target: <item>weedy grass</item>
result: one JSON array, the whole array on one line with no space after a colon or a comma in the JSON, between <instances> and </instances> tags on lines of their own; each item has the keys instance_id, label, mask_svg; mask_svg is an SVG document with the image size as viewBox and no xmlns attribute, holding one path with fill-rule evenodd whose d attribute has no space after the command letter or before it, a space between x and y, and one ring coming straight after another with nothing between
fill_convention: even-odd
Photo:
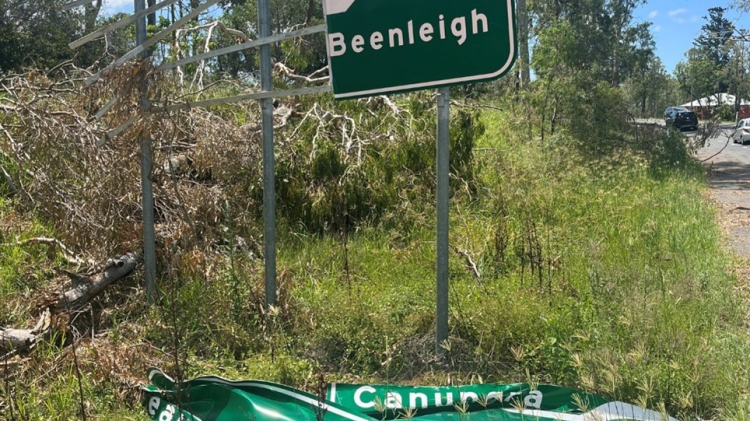
<instances>
[{"instance_id":1,"label":"weedy grass","mask_svg":"<svg viewBox=\"0 0 750 421\"><path fill-rule=\"evenodd\" d=\"M504 111L483 111L483 127L452 141L463 144L461 164L471 163L452 177L450 283L450 339L445 362L434 359L435 232L432 187L402 195L392 191L384 193L396 203L379 211L379 219L364 218L322 233L323 220L312 230L285 218L279 227L278 302L272 309L264 310L263 263L233 243L217 245L218 263L209 265L183 250L184 271L161 279L160 305L135 317L118 314L125 322L112 324L109 339L145 344L153 350L136 355L162 363L171 374L184 378L205 374L272 380L312 390L321 372L329 381L422 383L507 382L557 383L668 412L683 419L748 419L750 340L743 320L748 308L732 291L737 281L731 258L723 249L713 207L705 201L706 177L677 134L602 142L606 147L580 142L561 131L542 142L523 137L526 130ZM63 375L57 381L13 395L18 410L49 401L50 409L38 408L22 419L64 419L75 416L76 400L74 374ZM133 403L104 405L109 394L117 390L117 381L84 380L84 395L100 418L121 413L140 420ZM93 373L100 358L83 348L80 356L84 370ZM416 154L401 150L388 161L396 169ZM0 258L14 267L22 267L12 248ZM19 291L14 276L3 275L3 289ZM319 172L331 171L318 159Z\"/></svg>"},{"instance_id":2,"label":"weedy grass","mask_svg":"<svg viewBox=\"0 0 750 421\"><path fill-rule=\"evenodd\" d=\"M51 277L46 268L49 258L55 259L54 252L50 257L50 248L44 245L23 245L24 241L36 237L48 235L49 231L41 224L14 210L12 201L0 197L0 298L0 326L20 326L19 323L28 322L29 310L28 305L33 293L41 287Z\"/></svg>"}]
</instances>

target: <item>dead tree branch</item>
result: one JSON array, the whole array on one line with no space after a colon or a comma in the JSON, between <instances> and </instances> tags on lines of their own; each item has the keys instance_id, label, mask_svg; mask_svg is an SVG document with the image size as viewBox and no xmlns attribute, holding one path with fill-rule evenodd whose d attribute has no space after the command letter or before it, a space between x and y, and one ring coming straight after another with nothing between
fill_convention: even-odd
<instances>
[{"instance_id":1,"label":"dead tree branch","mask_svg":"<svg viewBox=\"0 0 750 421\"><path fill-rule=\"evenodd\" d=\"M44 311L34 328L30 329L10 329L0 328L0 349L7 350L11 354L29 349L35 345L50 329L51 324L50 319L52 314L57 314L80 310L94 298L110 285L116 281L129 275L135 268L139 258L136 254L130 253L115 259L111 259L105 269L93 278L72 274L75 280L71 289L59 295Z\"/></svg>"},{"instance_id":2,"label":"dead tree branch","mask_svg":"<svg viewBox=\"0 0 750 421\"><path fill-rule=\"evenodd\" d=\"M175 45L177 49L177 57L184 56L180 46L179 40L182 35L193 32L208 30L203 49L203 53L208 53L210 50L210 45L214 30L218 28L222 30L226 33L234 37L238 43L246 42L249 39L245 33L236 29L226 27L222 21L216 21L209 23L189 28L178 29L175 33ZM204 71L206 64L206 60L201 60L192 82L191 85L197 83L199 90L203 90L203 81ZM180 77L180 83L184 85L183 73L178 67L178 73Z\"/></svg>"},{"instance_id":3,"label":"dead tree branch","mask_svg":"<svg viewBox=\"0 0 750 421\"><path fill-rule=\"evenodd\" d=\"M88 283L82 282L75 286L70 290L62 294L57 302L53 307L53 311L57 312L72 311L80 309L110 285L114 282L130 274L135 268L139 259L137 255L130 253L115 259L111 259L108 266L97 276Z\"/></svg>"},{"instance_id":4,"label":"dead tree branch","mask_svg":"<svg viewBox=\"0 0 750 421\"><path fill-rule=\"evenodd\" d=\"M331 76L314 77L323 73L328 71L328 65L322 68L317 70L309 76L304 76L296 74L295 70L288 67L282 63L276 63L274 67L276 71L285 76L291 79L299 81L303 81L309 83L314 83L325 82L329 80Z\"/></svg>"},{"instance_id":5,"label":"dead tree branch","mask_svg":"<svg viewBox=\"0 0 750 421\"><path fill-rule=\"evenodd\" d=\"M468 253L467 251L460 249L456 246L452 246L455 252L464 258L467 267L471 272L474 277L481 286L483 283L481 274L476 264Z\"/></svg>"},{"instance_id":6,"label":"dead tree branch","mask_svg":"<svg viewBox=\"0 0 750 421\"><path fill-rule=\"evenodd\" d=\"M48 331L50 326L50 310L45 310L34 328L28 330L10 329L6 329L0 328L0 349L8 349L12 351L23 349L28 349L32 347L42 335Z\"/></svg>"}]
</instances>

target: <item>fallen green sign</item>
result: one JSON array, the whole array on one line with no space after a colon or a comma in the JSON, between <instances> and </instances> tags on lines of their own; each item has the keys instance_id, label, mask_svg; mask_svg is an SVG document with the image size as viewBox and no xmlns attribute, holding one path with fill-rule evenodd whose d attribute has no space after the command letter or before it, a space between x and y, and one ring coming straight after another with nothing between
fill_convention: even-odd
<instances>
[{"instance_id":1,"label":"fallen green sign","mask_svg":"<svg viewBox=\"0 0 750 421\"><path fill-rule=\"evenodd\" d=\"M327 45L333 90L336 98L350 98L491 80L500 77L512 67L516 55L515 18L515 0L324 0L327 29Z\"/></svg>"},{"instance_id":2,"label":"fallen green sign","mask_svg":"<svg viewBox=\"0 0 750 421\"><path fill-rule=\"evenodd\" d=\"M614 402L595 395L559 386L541 385L533 389L527 384L488 384L436 387L418 387L374 385L330 384L324 398L283 385L261 381L232 381L216 376L204 376L185 382L178 388L173 380L158 369L152 369L149 373L151 385L144 388L146 409L151 419L161 421L233 421L242 420L265 421L382 421L400 419L419 421L521 421L531 420L552 421L638 420L647 421L676 420L657 412L621 402Z\"/></svg>"}]
</instances>

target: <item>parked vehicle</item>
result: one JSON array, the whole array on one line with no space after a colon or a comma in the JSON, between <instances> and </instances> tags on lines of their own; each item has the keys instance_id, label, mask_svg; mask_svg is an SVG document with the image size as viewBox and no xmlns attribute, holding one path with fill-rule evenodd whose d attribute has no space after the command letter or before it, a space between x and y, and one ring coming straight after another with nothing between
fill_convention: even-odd
<instances>
[{"instance_id":1,"label":"parked vehicle","mask_svg":"<svg viewBox=\"0 0 750 421\"><path fill-rule=\"evenodd\" d=\"M665 110L664 119L665 123L679 129L697 130L698 124L698 120L695 113L683 107L670 107Z\"/></svg>"},{"instance_id":2,"label":"parked vehicle","mask_svg":"<svg viewBox=\"0 0 750 421\"><path fill-rule=\"evenodd\" d=\"M745 144L750 141L750 117L745 119L739 120L732 135L732 139L734 143L738 143Z\"/></svg>"}]
</instances>

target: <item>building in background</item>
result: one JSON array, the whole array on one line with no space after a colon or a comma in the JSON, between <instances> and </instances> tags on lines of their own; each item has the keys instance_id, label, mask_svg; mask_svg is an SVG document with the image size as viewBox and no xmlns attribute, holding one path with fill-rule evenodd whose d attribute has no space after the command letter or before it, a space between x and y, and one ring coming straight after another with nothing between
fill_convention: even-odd
<instances>
[{"instance_id":1,"label":"building in background","mask_svg":"<svg viewBox=\"0 0 750 421\"><path fill-rule=\"evenodd\" d=\"M739 111L736 111L737 101L737 96L726 93L719 93L698 99L681 105L684 107L695 112L700 119L706 119L719 114L725 119L730 117L721 114L729 114L733 118L750 118L750 102L743 99L739 99Z\"/></svg>"}]
</instances>

